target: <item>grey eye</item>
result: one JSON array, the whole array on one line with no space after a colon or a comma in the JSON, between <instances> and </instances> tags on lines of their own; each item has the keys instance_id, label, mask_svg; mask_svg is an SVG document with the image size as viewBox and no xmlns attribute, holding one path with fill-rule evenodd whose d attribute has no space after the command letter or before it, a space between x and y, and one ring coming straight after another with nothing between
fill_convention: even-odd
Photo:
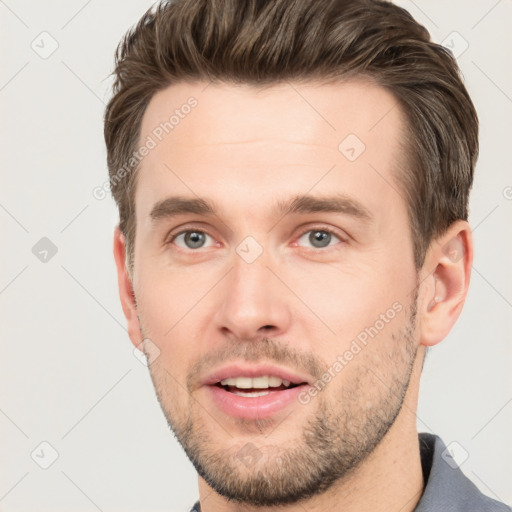
<instances>
[{"instance_id":1,"label":"grey eye","mask_svg":"<svg viewBox=\"0 0 512 512\"><path fill-rule=\"evenodd\" d=\"M185 243L191 248L196 248L200 247L204 244L205 238L205 237L204 233L196 232L188 232L185 236Z\"/></svg>"},{"instance_id":2,"label":"grey eye","mask_svg":"<svg viewBox=\"0 0 512 512\"><path fill-rule=\"evenodd\" d=\"M173 241L180 247L187 249L197 249L203 247L205 244L208 236L206 233L199 231L191 230L180 233L176 236Z\"/></svg>"},{"instance_id":3,"label":"grey eye","mask_svg":"<svg viewBox=\"0 0 512 512\"><path fill-rule=\"evenodd\" d=\"M335 235L326 230L321 230L317 229L308 231L301 236L299 240L299 245L303 245L304 241L308 244L315 248L324 248L332 244L333 239L340 241L340 239Z\"/></svg>"},{"instance_id":4,"label":"grey eye","mask_svg":"<svg viewBox=\"0 0 512 512\"><path fill-rule=\"evenodd\" d=\"M309 240L313 246L318 247L324 247L328 246L331 240L331 234L324 231L312 231L309 236Z\"/></svg>"}]
</instances>

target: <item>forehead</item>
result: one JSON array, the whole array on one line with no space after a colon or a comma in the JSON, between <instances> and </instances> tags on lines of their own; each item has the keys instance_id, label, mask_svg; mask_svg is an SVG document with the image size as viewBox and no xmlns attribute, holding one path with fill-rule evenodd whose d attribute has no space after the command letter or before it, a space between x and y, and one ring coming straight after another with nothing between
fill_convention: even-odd
<instances>
[{"instance_id":1,"label":"forehead","mask_svg":"<svg viewBox=\"0 0 512 512\"><path fill-rule=\"evenodd\" d=\"M390 92L368 80L362 78L328 84L315 82L297 83L288 82L262 87L245 84L241 85L198 82L172 85L154 95L144 114L141 129L141 136L151 133L163 123L173 118L166 137L176 143L196 144L227 141L234 142L233 135L238 141L251 140L259 133L263 136L306 142L320 136L328 141L335 142L345 132L357 133L362 139L379 125L398 128L401 122L399 109L395 98ZM211 129L198 130L198 125L205 125ZM189 108L191 102L197 105Z\"/></svg>"},{"instance_id":2,"label":"forehead","mask_svg":"<svg viewBox=\"0 0 512 512\"><path fill-rule=\"evenodd\" d=\"M328 84L310 83L283 83L262 88L248 85L193 83L179 83L157 93L150 102L143 117L139 143L152 140L152 148L141 161L136 192L137 214L148 215L149 208L167 194L209 197L230 190L230 196L223 199L243 198L244 192L251 191L251 197L263 208L262 199L273 194L272 200L278 199L286 193L303 193L314 187L321 193L343 185L357 189L362 193L372 184L374 196L385 192L396 200L396 190L384 190L394 178L393 172L402 156L403 117L395 97L385 89L365 80L352 80Z\"/></svg>"}]
</instances>

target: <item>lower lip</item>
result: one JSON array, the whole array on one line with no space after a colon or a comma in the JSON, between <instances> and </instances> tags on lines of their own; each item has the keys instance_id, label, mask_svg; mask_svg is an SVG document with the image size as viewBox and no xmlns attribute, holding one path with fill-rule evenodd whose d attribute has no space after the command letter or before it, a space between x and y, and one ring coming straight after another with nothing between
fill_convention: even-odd
<instances>
[{"instance_id":1,"label":"lower lip","mask_svg":"<svg viewBox=\"0 0 512 512\"><path fill-rule=\"evenodd\" d=\"M293 388L279 391L270 391L267 395L256 397L248 397L240 396L226 390L220 386L210 385L205 387L207 387L215 404L226 414L235 417L247 419L258 419L267 418L281 411L294 402L298 403L298 395L308 386L304 385L300 385Z\"/></svg>"}]
</instances>

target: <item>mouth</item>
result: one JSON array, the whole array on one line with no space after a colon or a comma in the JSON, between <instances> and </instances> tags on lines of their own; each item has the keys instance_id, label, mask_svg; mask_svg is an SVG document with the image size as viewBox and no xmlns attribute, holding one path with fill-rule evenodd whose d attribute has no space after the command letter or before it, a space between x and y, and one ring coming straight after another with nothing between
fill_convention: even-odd
<instances>
[{"instance_id":1,"label":"mouth","mask_svg":"<svg viewBox=\"0 0 512 512\"><path fill-rule=\"evenodd\" d=\"M233 377L225 379L215 384L217 386L228 392L233 393L238 396L247 397L255 397L266 396L272 393L292 389L303 384L295 384L288 380L276 376L247 377Z\"/></svg>"},{"instance_id":2,"label":"mouth","mask_svg":"<svg viewBox=\"0 0 512 512\"><path fill-rule=\"evenodd\" d=\"M237 365L224 368L214 373L203 383L213 403L220 411L229 416L247 419L259 419L271 417L291 407L301 405L297 398L300 392L310 385L309 377L299 375L281 368L262 366L250 367Z\"/></svg>"}]
</instances>

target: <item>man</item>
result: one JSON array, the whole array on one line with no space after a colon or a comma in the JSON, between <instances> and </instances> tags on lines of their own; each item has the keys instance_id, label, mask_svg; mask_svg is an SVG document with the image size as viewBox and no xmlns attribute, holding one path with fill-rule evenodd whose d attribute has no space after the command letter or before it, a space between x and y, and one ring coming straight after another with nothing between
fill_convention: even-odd
<instances>
[{"instance_id":1,"label":"man","mask_svg":"<svg viewBox=\"0 0 512 512\"><path fill-rule=\"evenodd\" d=\"M199 474L199 499L193 509L201 512L262 510L425 511L511 510L484 495L446 457L445 446L438 436L417 433L415 416L421 372L427 348L444 339L460 314L468 289L473 250L468 214L468 198L478 151L478 118L452 57L403 9L383 1L306 0L262 2L178 0L148 11L120 45L116 58L114 94L106 110L105 130L111 186L121 217L113 239L120 295L132 342L146 353L155 390L169 424Z\"/></svg>"}]
</instances>

